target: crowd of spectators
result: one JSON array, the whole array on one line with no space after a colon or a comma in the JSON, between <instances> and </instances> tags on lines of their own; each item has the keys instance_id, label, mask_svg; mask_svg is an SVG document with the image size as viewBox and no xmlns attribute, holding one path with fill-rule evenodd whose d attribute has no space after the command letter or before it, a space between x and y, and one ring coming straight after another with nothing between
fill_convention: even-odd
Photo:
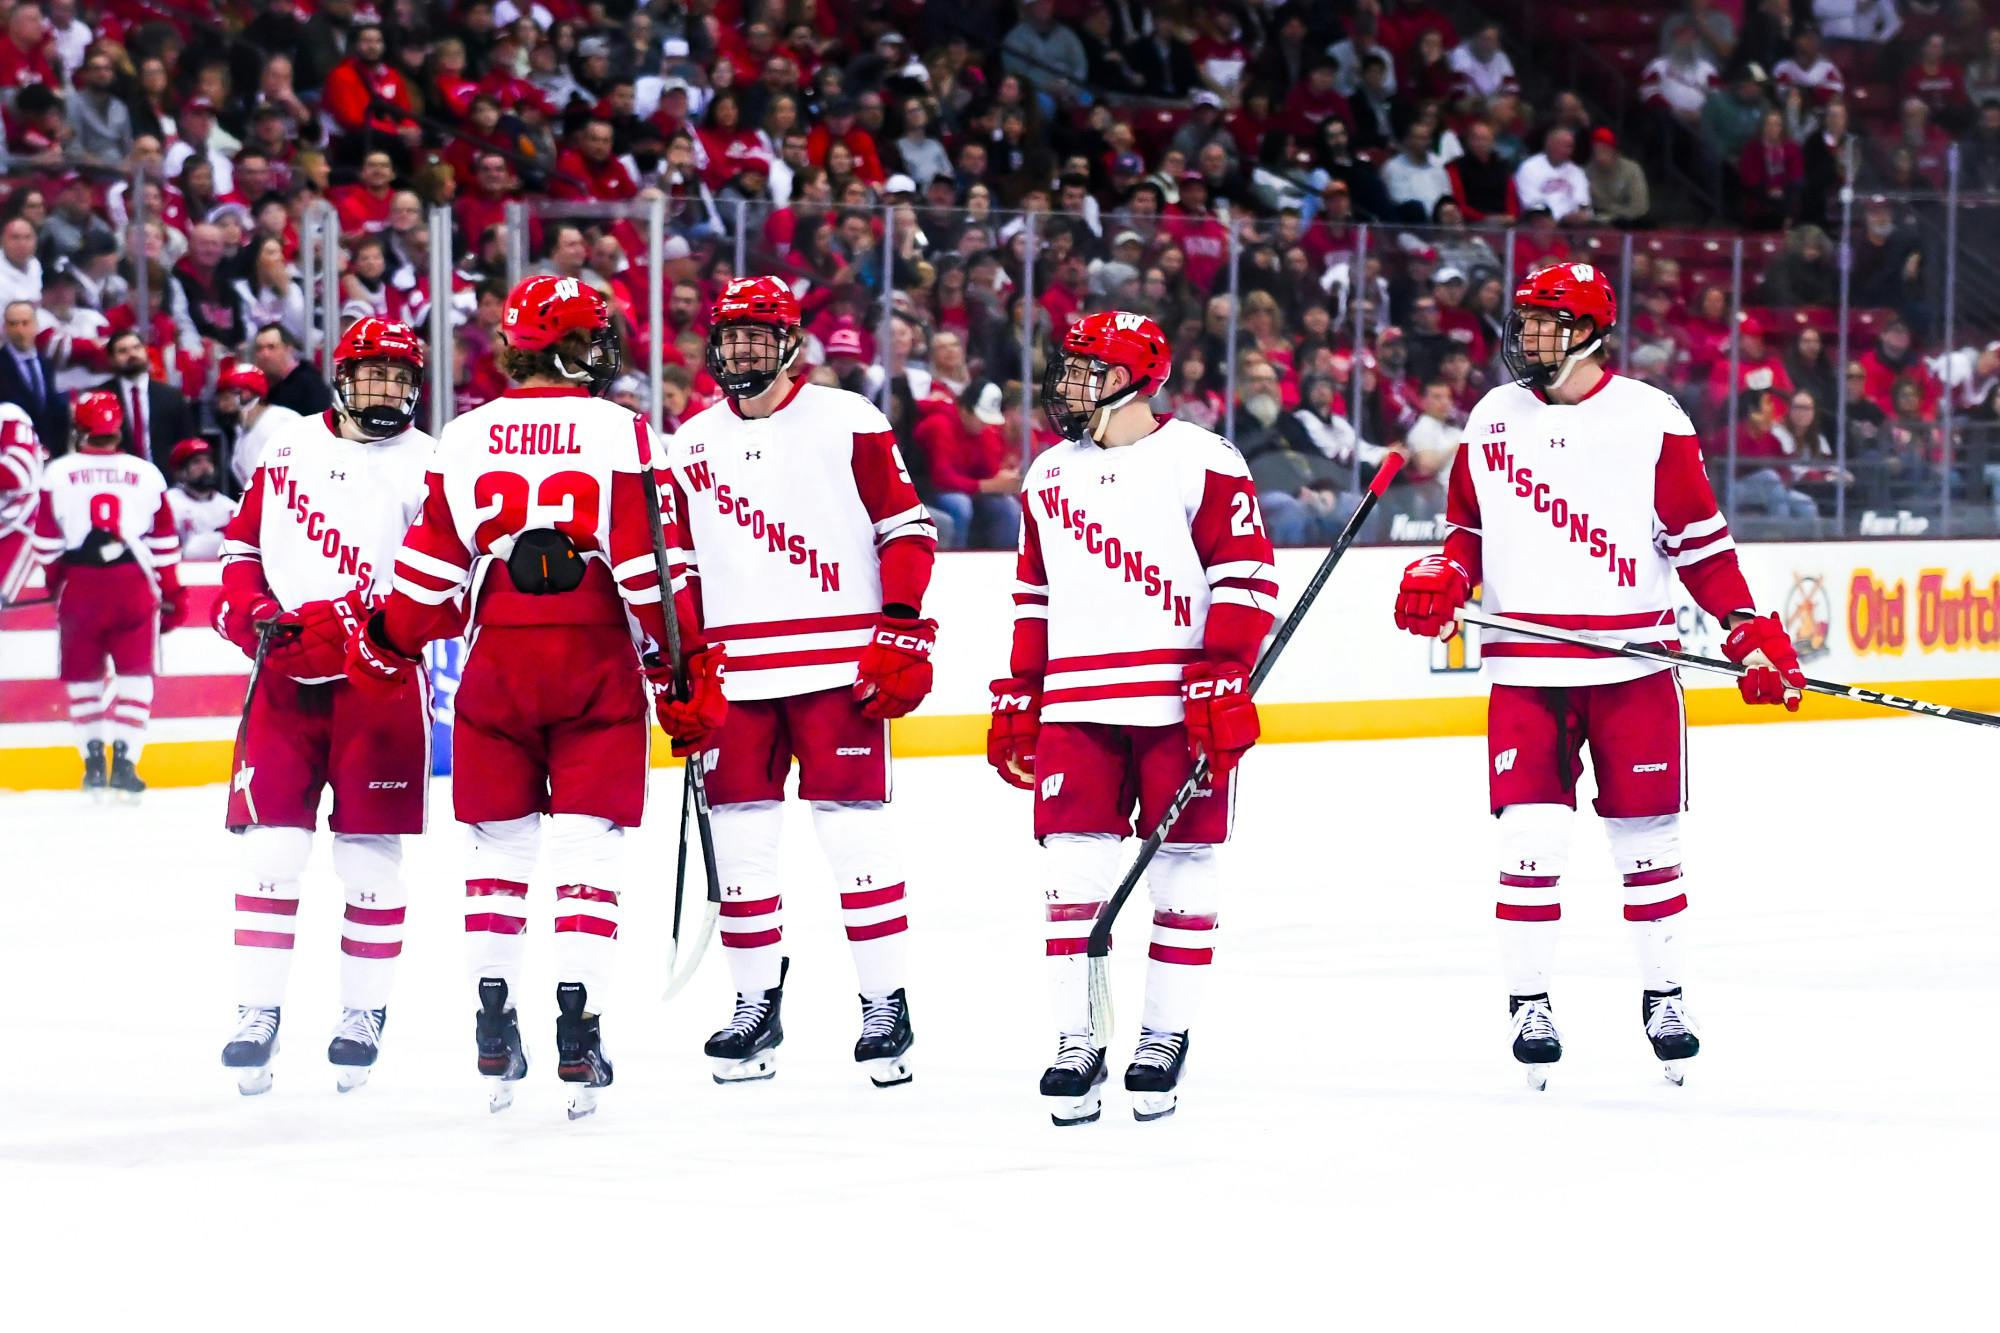
<instances>
[{"instance_id":1,"label":"crowd of spectators","mask_svg":"<svg viewBox=\"0 0 2000 1333\"><path fill-rule=\"evenodd\" d=\"M1619 362L1681 397L1736 475L1719 478L1736 507L1808 529L1843 487L1869 505L1919 505L1942 486L1938 405L1991 419L2000 347L1937 348L1934 274L1909 192L1931 186L1956 135L1968 186L2000 190L2000 35L1977 0L1687 0L1662 24L1626 142L1576 90L1521 83L1528 55L1498 22L1463 28L1430 0L1042 0L967 6L904 0L98 0L0 4L6 157L0 203L1 398L26 407L53 453L68 446L67 394L106 384L124 396L132 445L171 471L197 524L240 489L275 424L329 406L303 274L316 220L330 211L339 237L333 327L367 313L416 322L449 303L451 409L476 407L505 388L494 357L511 253L602 290L618 315L629 365L612 396L676 424L716 398L702 358L709 297L737 271L784 274L806 312L806 371L881 401L951 543L999 548L1015 540L1021 452L1050 442L1034 400L1053 339L1081 313L1113 306L1151 314L1177 350L1159 409L1234 432L1280 543L1327 541L1387 452L1408 460L1375 536L1431 537L1459 421L1495 376L1508 290L1526 271L1563 259L1615 260L1632 295ZM1725 259L1664 241L1658 167L1685 151L1731 225L1770 239L1733 300ZM1834 363L1833 308L1834 200L1859 185L1852 308L1864 312L1850 366ZM1889 79L1905 94L1893 123L1857 127L1843 92L1861 77ZM433 211L451 218L450 291L432 290ZM646 220L656 208L666 229L655 267ZM1844 398L1847 468L1833 463Z\"/></svg>"}]
</instances>

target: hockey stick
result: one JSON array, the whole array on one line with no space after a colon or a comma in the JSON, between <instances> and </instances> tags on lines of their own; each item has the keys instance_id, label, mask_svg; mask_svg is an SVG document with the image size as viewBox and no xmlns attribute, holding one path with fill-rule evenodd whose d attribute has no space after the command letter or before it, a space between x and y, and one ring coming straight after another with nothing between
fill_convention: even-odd
<instances>
[{"instance_id":1,"label":"hockey stick","mask_svg":"<svg viewBox=\"0 0 2000 1333\"><path fill-rule=\"evenodd\" d=\"M279 622L274 618L256 623L257 645L253 655L236 737L236 753L240 766L231 776L232 791L240 785L253 826L258 821L249 782L255 769L241 766L241 761L247 757L247 735L251 709L269 649L280 628Z\"/></svg>"},{"instance_id":2,"label":"hockey stick","mask_svg":"<svg viewBox=\"0 0 2000 1333\"><path fill-rule=\"evenodd\" d=\"M1102 910L1088 940L1090 1012L1093 1044L1100 1048L1108 1046L1113 1021L1108 972L1108 957L1113 923L1150 863L1210 773L1206 756L1199 759L1168 805L1156 828L1145 838L1130 868ZM1280 624L1250 677L1249 688L1252 696L1265 681L1344 554L1356 540L1365 521L1402 466L1401 454L1387 454L1369 487L1285 620Z\"/></svg>"},{"instance_id":3,"label":"hockey stick","mask_svg":"<svg viewBox=\"0 0 2000 1333\"><path fill-rule=\"evenodd\" d=\"M1561 629L1463 607L1457 617L1463 622L1552 641L1601 649L1625 657L1687 667L1739 679L1748 672L1748 667L1723 660L1712 659L1647 643L1630 643L1618 638L1586 631ZM1989 727L2000 727L2000 716L1923 701L1839 683L1807 678L1803 688L1807 692L1848 699L1900 711Z\"/></svg>"},{"instance_id":4,"label":"hockey stick","mask_svg":"<svg viewBox=\"0 0 2000 1333\"><path fill-rule=\"evenodd\" d=\"M688 981L701 960L716 924L721 897L713 850L713 839L700 754L686 757L682 819L680 827L673 923L668 959L669 983L661 998L671 999ZM663 505L649 450L641 451L646 483L643 488L649 515L653 552L661 591L668 660L677 690L681 685L684 662L663 523ZM687 849L687 813L691 803L703 852L707 892L703 924L692 949L683 961L680 946Z\"/></svg>"}]
</instances>

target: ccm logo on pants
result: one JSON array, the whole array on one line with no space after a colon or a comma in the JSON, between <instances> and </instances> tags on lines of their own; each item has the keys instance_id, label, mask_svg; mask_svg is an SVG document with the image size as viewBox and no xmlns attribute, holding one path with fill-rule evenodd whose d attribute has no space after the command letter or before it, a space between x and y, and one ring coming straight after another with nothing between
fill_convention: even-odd
<instances>
[{"instance_id":1,"label":"ccm logo on pants","mask_svg":"<svg viewBox=\"0 0 2000 1333\"><path fill-rule=\"evenodd\" d=\"M1185 697L1191 700L1197 700L1244 692L1247 682L1239 678L1220 678L1216 679L1205 679L1188 682L1185 687Z\"/></svg>"}]
</instances>

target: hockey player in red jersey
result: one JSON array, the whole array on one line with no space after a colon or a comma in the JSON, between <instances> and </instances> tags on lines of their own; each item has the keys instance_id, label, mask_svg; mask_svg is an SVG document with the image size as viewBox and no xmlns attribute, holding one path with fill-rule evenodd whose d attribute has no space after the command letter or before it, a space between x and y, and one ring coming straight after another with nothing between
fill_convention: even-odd
<instances>
[{"instance_id":1,"label":"hockey player in red jersey","mask_svg":"<svg viewBox=\"0 0 2000 1333\"><path fill-rule=\"evenodd\" d=\"M16 404L0 402L0 609L18 602L29 578L38 563L34 549L34 532L46 455L29 414Z\"/></svg>"},{"instance_id":2,"label":"hockey player in red jersey","mask_svg":"<svg viewBox=\"0 0 2000 1333\"><path fill-rule=\"evenodd\" d=\"M635 629L657 644L665 631L644 488L657 445L646 422L600 396L618 369L619 352L605 301L574 279L543 275L526 279L511 292L502 320L502 365L513 385L503 396L450 421L437 443L422 510L396 558L394 588L385 606L348 643L347 677L375 689L418 675L423 643L456 630L455 603L464 602L469 647L454 703L453 794L456 817L471 831L465 926L479 1004L475 1022L477 1062L496 1111L512 1102L512 1084L528 1071L514 1002L520 991L526 891L541 851L556 885L556 1073L570 1088L570 1116L587 1115L614 1075L599 1028L618 926L624 830L639 825L645 805L650 730Z\"/></svg>"},{"instance_id":3,"label":"hockey player in red jersey","mask_svg":"<svg viewBox=\"0 0 2000 1333\"><path fill-rule=\"evenodd\" d=\"M659 720L683 750L703 752L722 899L721 935L738 993L732 1021L706 1042L718 1083L768 1078L774 1075L784 974L778 853L785 782L794 760L820 843L832 866L859 981L863 1027L853 1055L879 1087L908 1082L912 1036L905 985L906 886L890 814L889 720L914 710L930 690L936 621L921 617L937 539L882 413L857 394L807 383L792 369L803 342L798 303L782 280L765 277L732 281L712 307L706 365L727 397L686 422L670 441L676 587L686 578L684 619L692 620L689 699L660 698Z\"/></svg>"},{"instance_id":4,"label":"hockey player in red jersey","mask_svg":"<svg viewBox=\"0 0 2000 1333\"><path fill-rule=\"evenodd\" d=\"M70 714L84 759L84 791L134 800L146 787L136 772L152 707L159 635L181 623L186 608L178 579L179 543L164 477L150 461L122 454L123 411L115 394L92 391L78 394L73 404L75 450L47 465L35 521L34 549L57 605L61 677L68 693Z\"/></svg>"},{"instance_id":5,"label":"hockey player in red jersey","mask_svg":"<svg viewBox=\"0 0 2000 1333\"><path fill-rule=\"evenodd\" d=\"M1166 338L1152 320L1120 311L1087 315L1069 329L1042 385L1042 406L1064 440L1035 459L1026 479L1010 675L994 682L988 759L1007 782L1035 792L1034 832L1042 845L1049 978L1059 1051L1039 1084L1058 1126L1096 1120L1108 1053L1092 1044L1086 941L1122 870L1121 841L1152 832L1197 757L1207 756L1212 778L1175 824L1148 872L1154 909L1142 1033L1125 1081L1137 1119L1156 1119L1174 1110L1202 976L1214 955L1220 887L1215 849L1231 832L1235 765L1260 734L1247 680L1273 621L1277 591L1272 551L1245 462L1227 440L1184 421L1156 418L1147 405L1173 367Z\"/></svg>"},{"instance_id":6,"label":"hockey player in red jersey","mask_svg":"<svg viewBox=\"0 0 2000 1333\"><path fill-rule=\"evenodd\" d=\"M406 888L400 876L401 835L423 833L427 814L431 727L427 680L421 670L380 694L357 689L344 680L345 641L390 590L396 553L423 499L433 440L412 425L424 363L424 345L409 327L369 316L347 327L335 349L335 408L293 420L264 446L238 511L224 529L222 591L213 612L216 631L253 659L263 632L271 643L238 736L226 820L241 837L248 881L234 892L237 1028L221 1055L247 1096L269 1090L301 889L324 790L332 790L333 866L342 888L340 1015L327 1054L343 1093L365 1083L379 1050L393 977L404 934Z\"/></svg>"},{"instance_id":7,"label":"hockey player in red jersey","mask_svg":"<svg viewBox=\"0 0 2000 1333\"><path fill-rule=\"evenodd\" d=\"M1406 568L1396 601L1396 623L1416 635L1450 637L1458 610L1480 586L1485 610L1555 627L1619 633L1632 641L1677 647L1672 574L1725 630L1724 654L1752 668L1739 682L1745 702L1797 708L1803 679L1792 644L1775 616L1759 617L1704 470L1700 445L1683 410L1664 392L1604 369L1604 344L1617 319L1616 297L1604 274L1584 262L1545 267L1518 287L1505 335L1506 360L1519 381L1490 390L1472 412L1450 474L1445 549ZM1499 928L1513 1019L1513 1051L1537 1089L1562 1050L1548 995L1560 897L1583 748L1588 745L1597 788L1595 811L1604 818L1638 948L1645 1032L1672 1081L1700 1048L1682 995L1681 915L1686 907L1679 826L1687 791L1684 707L1676 670L1591 649L1489 631L1482 654L1493 680L1489 710L1489 802L1499 828Z\"/></svg>"}]
</instances>

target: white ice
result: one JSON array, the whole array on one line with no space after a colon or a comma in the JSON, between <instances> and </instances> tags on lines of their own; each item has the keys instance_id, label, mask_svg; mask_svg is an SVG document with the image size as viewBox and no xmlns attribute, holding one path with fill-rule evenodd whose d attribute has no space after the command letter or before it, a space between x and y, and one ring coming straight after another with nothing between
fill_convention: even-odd
<instances>
[{"instance_id":1,"label":"white ice","mask_svg":"<svg viewBox=\"0 0 2000 1333\"><path fill-rule=\"evenodd\" d=\"M658 1003L678 773L656 773L656 819L638 838L607 1038L618 1076L595 1120L566 1124L553 1071L547 884L535 887L528 1037L536 1066L511 1112L489 1117L471 1064L472 993L462 965L457 833L440 787L436 833L410 850L411 928L379 1068L364 1091L338 1097L323 1052L336 1012L338 894L322 846L308 880L274 1091L244 1100L217 1058L232 1021L229 908L237 879L220 788L152 792L139 810L90 808L68 793L0 797L6 863L0 939L0 1328L347 1328L668 1328L1129 1328L1988 1329L2000 1150L1993 735L1929 720L1697 729L1687 851L1692 1005L1706 1038L1684 1089L1665 1084L1641 1034L1636 968L1599 832L1579 818L1555 994L1569 1050L1545 1094L1527 1092L1506 1050L1480 740L1268 746L1249 757L1218 957L1177 1117L1136 1125L1115 1075L1101 1124L1055 1130L1034 1091L1049 1051L1029 804L973 758L903 762L896 806L911 843L915 1084L878 1092L849 1059L859 1014L834 898L803 818L789 828L787 1040L775 1083L715 1087L698 1047L726 1015L730 987L719 947L682 998ZM1147 915L1141 902L1121 922L1117 1070L1130 1052Z\"/></svg>"}]
</instances>

